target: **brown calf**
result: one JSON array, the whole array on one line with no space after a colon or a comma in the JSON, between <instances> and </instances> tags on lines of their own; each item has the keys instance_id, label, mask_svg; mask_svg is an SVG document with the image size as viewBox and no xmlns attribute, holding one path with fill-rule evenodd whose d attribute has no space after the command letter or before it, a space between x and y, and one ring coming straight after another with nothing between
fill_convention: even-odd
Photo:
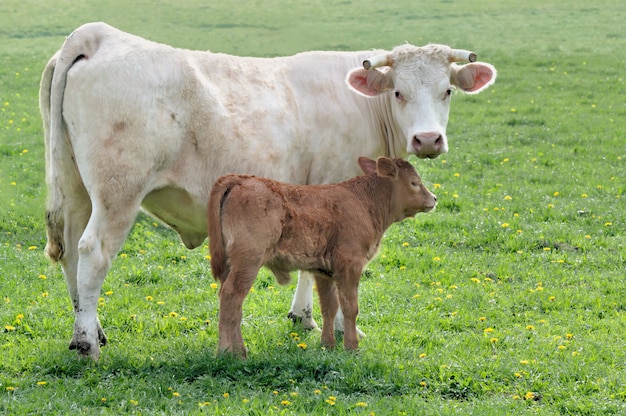
<instances>
[{"instance_id":1,"label":"brown calf","mask_svg":"<svg viewBox=\"0 0 626 416\"><path fill-rule=\"evenodd\" d=\"M426 189L412 165L404 160L381 157L376 161L361 156L358 163L366 175L333 185L293 185L248 175L227 175L219 178L211 191L208 207L208 229L212 271L215 278L220 280L219 345L218 350L245 357L246 353L241 332L242 306L261 266L265 266L272 271L280 284L286 284L290 279L289 271L300 270L309 271L315 275L323 319L322 343L331 348L335 347L334 320L339 303L343 311L345 324L344 345L346 349L356 349L358 345L356 322L358 311L358 285L363 269L376 253L383 234L390 225L418 213L432 210L436 204L436 197Z\"/></svg>"}]
</instances>

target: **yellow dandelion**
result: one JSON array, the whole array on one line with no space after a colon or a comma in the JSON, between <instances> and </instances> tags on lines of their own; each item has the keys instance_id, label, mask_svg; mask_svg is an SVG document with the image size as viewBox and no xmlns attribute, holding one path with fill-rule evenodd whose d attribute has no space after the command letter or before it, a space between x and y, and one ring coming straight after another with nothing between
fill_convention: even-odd
<instances>
[{"instance_id":1,"label":"yellow dandelion","mask_svg":"<svg viewBox=\"0 0 626 416\"><path fill-rule=\"evenodd\" d=\"M176 392L173 392L172 395L174 397L180 397L180 393Z\"/></svg>"},{"instance_id":2,"label":"yellow dandelion","mask_svg":"<svg viewBox=\"0 0 626 416\"><path fill-rule=\"evenodd\" d=\"M211 260L211 256L209 255L205 255L204 258L208 260Z\"/></svg>"},{"instance_id":3,"label":"yellow dandelion","mask_svg":"<svg viewBox=\"0 0 626 416\"><path fill-rule=\"evenodd\" d=\"M458 172L453 175L456 177L460 177L460 172L459 174Z\"/></svg>"},{"instance_id":4,"label":"yellow dandelion","mask_svg":"<svg viewBox=\"0 0 626 416\"><path fill-rule=\"evenodd\" d=\"M409 245L409 243L407 242L403 242L402 246L404 247L408 247Z\"/></svg>"},{"instance_id":5,"label":"yellow dandelion","mask_svg":"<svg viewBox=\"0 0 626 416\"><path fill-rule=\"evenodd\" d=\"M490 327L486 328L484 330L485 333L490 333L494 332L494 328Z\"/></svg>"},{"instance_id":6,"label":"yellow dandelion","mask_svg":"<svg viewBox=\"0 0 626 416\"><path fill-rule=\"evenodd\" d=\"M434 183L436 184L433 184L433 188L436 189L440 188L441 186L442 185L438 183Z\"/></svg>"},{"instance_id":7,"label":"yellow dandelion","mask_svg":"<svg viewBox=\"0 0 626 416\"><path fill-rule=\"evenodd\" d=\"M557 348L560 350L564 350L567 349L567 346L563 345L559 345Z\"/></svg>"},{"instance_id":8,"label":"yellow dandelion","mask_svg":"<svg viewBox=\"0 0 626 416\"><path fill-rule=\"evenodd\" d=\"M428 385L426 381L422 381L418 384L420 384L420 386L425 387L429 386Z\"/></svg>"},{"instance_id":9,"label":"yellow dandelion","mask_svg":"<svg viewBox=\"0 0 626 416\"><path fill-rule=\"evenodd\" d=\"M550 209L554 208L555 205L553 204L548 204L548 208Z\"/></svg>"},{"instance_id":10,"label":"yellow dandelion","mask_svg":"<svg viewBox=\"0 0 626 416\"><path fill-rule=\"evenodd\" d=\"M15 387L11 386L7 386L5 389L6 391L11 392L15 391L16 389Z\"/></svg>"},{"instance_id":11,"label":"yellow dandelion","mask_svg":"<svg viewBox=\"0 0 626 416\"><path fill-rule=\"evenodd\" d=\"M573 338L573 334L569 333L566 334L566 339L571 340Z\"/></svg>"},{"instance_id":12,"label":"yellow dandelion","mask_svg":"<svg viewBox=\"0 0 626 416\"><path fill-rule=\"evenodd\" d=\"M486 317L482 316L484 317L479 317L479 321L483 322L486 321Z\"/></svg>"},{"instance_id":13,"label":"yellow dandelion","mask_svg":"<svg viewBox=\"0 0 626 416\"><path fill-rule=\"evenodd\" d=\"M36 383L38 386L42 386L47 385L47 382L45 381L40 381Z\"/></svg>"},{"instance_id":14,"label":"yellow dandelion","mask_svg":"<svg viewBox=\"0 0 626 416\"><path fill-rule=\"evenodd\" d=\"M307 344L303 342L298 344L297 343L297 347L302 349L305 350L307 349Z\"/></svg>"},{"instance_id":15,"label":"yellow dandelion","mask_svg":"<svg viewBox=\"0 0 626 416\"><path fill-rule=\"evenodd\" d=\"M138 401L136 400L135 400L132 399L128 401L133 405L136 406L138 405Z\"/></svg>"},{"instance_id":16,"label":"yellow dandelion","mask_svg":"<svg viewBox=\"0 0 626 416\"><path fill-rule=\"evenodd\" d=\"M500 225L504 228L505 228L509 227L509 223L503 223Z\"/></svg>"},{"instance_id":17,"label":"yellow dandelion","mask_svg":"<svg viewBox=\"0 0 626 416\"><path fill-rule=\"evenodd\" d=\"M503 200L510 201L513 199L511 196L507 195L503 198L505 199Z\"/></svg>"},{"instance_id":18,"label":"yellow dandelion","mask_svg":"<svg viewBox=\"0 0 626 416\"><path fill-rule=\"evenodd\" d=\"M580 195L582 196L580 197L584 198L588 198L588 195L585 193L584 193Z\"/></svg>"},{"instance_id":19,"label":"yellow dandelion","mask_svg":"<svg viewBox=\"0 0 626 416\"><path fill-rule=\"evenodd\" d=\"M226 393L223 393L223 397L226 398L228 398L230 396L228 392L224 392Z\"/></svg>"},{"instance_id":20,"label":"yellow dandelion","mask_svg":"<svg viewBox=\"0 0 626 416\"><path fill-rule=\"evenodd\" d=\"M490 342L495 344L496 343L500 340L499 339L495 337L494 337L490 339Z\"/></svg>"},{"instance_id":21,"label":"yellow dandelion","mask_svg":"<svg viewBox=\"0 0 626 416\"><path fill-rule=\"evenodd\" d=\"M316 395L318 395L322 394L322 391L318 389L317 389L312 392Z\"/></svg>"},{"instance_id":22,"label":"yellow dandelion","mask_svg":"<svg viewBox=\"0 0 626 416\"><path fill-rule=\"evenodd\" d=\"M424 358L428 355L425 353L421 353L419 356L419 358Z\"/></svg>"},{"instance_id":23,"label":"yellow dandelion","mask_svg":"<svg viewBox=\"0 0 626 416\"><path fill-rule=\"evenodd\" d=\"M441 261L441 258L439 257L435 257L434 256L433 261L437 262Z\"/></svg>"},{"instance_id":24,"label":"yellow dandelion","mask_svg":"<svg viewBox=\"0 0 626 416\"><path fill-rule=\"evenodd\" d=\"M612 226L612 222L607 222L603 225L606 227Z\"/></svg>"},{"instance_id":25,"label":"yellow dandelion","mask_svg":"<svg viewBox=\"0 0 626 416\"><path fill-rule=\"evenodd\" d=\"M358 402L354 405L357 407L367 407L367 403L363 402Z\"/></svg>"},{"instance_id":26,"label":"yellow dandelion","mask_svg":"<svg viewBox=\"0 0 626 416\"><path fill-rule=\"evenodd\" d=\"M527 325L526 328L527 330L531 331L535 329L535 327L531 325Z\"/></svg>"},{"instance_id":27,"label":"yellow dandelion","mask_svg":"<svg viewBox=\"0 0 626 416\"><path fill-rule=\"evenodd\" d=\"M282 402L281 400L281 405L286 406L292 405L291 404L291 402L287 400L283 400Z\"/></svg>"},{"instance_id":28,"label":"yellow dandelion","mask_svg":"<svg viewBox=\"0 0 626 416\"><path fill-rule=\"evenodd\" d=\"M148 301L152 301L153 299L153 297L148 295L147 297L146 295L145 299Z\"/></svg>"},{"instance_id":29,"label":"yellow dandelion","mask_svg":"<svg viewBox=\"0 0 626 416\"><path fill-rule=\"evenodd\" d=\"M539 394L535 392L527 392L524 397L525 400L538 400L539 398Z\"/></svg>"},{"instance_id":30,"label":"yellow dandelion","mask_svg":"<svg viewBox=\"0 0 626 416\"><path fill-rule=\"evenodd\" d=\"M47 278L47 276L45 275L39 275L38 278L42 280L48 279Z\"/></svg>"},{"instance_id":31,"label":"yellow dandelion","mask_svg":"<svg viewBox=\"0 0 626 416\"><path fill-rule=\"evenodd\" d=\"M30 251L32 251L37 250L37 246L29 246L28 249Z\"/></svg>"},{"instance_id":32,"label":"yellow dandelion","mask_svg":"<svg viewBox=\"0 0 626 416\"><path fill-rule=\"evenodd\" d=\"M105 295L110 296L113 294L113 291L109 291L111 290L107 291L106 290Z\"/></svg>"},{"instance_id":33,"label":"yellow dandelion","mask_svg":"<svg viewBox=\"0 0 626 416\"><path fill-rule=\"evenodd\" d=\"M557 191L555 192L554 192L553 196L556 197L560 195L561 194Z\"/></svg>"},{"instance_id":34,"label":"yellow dandelion","mask_svg":"<svg viewBox=\"0 0 626 416\"><path fill-rule=\"evenodd\" d=\"M217 289L219 285L216 283L211 283L210 286L213 289Z\"/></svg>"},{"instance_id":35,"label":"yellow dandelion","mask_svg":"<svg viewBox=\"0 0 626 416\"><path fill-rule=\"evenodd\" d=\"M523 365L528 365L530 363L529 360L520 360L519 363Z\"/></svg>"}]
</instances>

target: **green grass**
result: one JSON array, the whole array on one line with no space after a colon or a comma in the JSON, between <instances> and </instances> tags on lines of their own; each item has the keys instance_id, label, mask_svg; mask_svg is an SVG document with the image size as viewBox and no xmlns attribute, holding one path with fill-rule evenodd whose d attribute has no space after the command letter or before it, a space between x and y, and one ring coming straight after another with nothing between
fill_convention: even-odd
<instances>
[{"instance_id":1,"label":"green grass","mask_svg":"<svg viewBox=\"0 0 626 416\"><path fill-rule=\"evenodd\" d=\"M484 0L425 2L229 2L178 1L176 6L151 2L41 2L2 0L0 8L0 316L0 414L339 414L494 414L626 414L625 210L626 106L624 95L626 6L619 0L494 2ZM358 354L322 350L318 333L306 333L286 319L294 285L281 287L263 270L244 306L243 332L250 354L245 362L216 357L218 304L205 248L187 252L174 233L142 214L105 281L99 313L110 341L96 365L67 350L74 321L61 270L45 260L43 136L37 101L39 77L46 62L75 26L101 19L127 31L176 46L258 56L273 56L313 49L351 50L392 47L405 41L417 44L436 42L472 50L499 70L497 83L479 96L454 96L448 130L451 152L431 161L412 160L441 202L436 211L390 228L379 256L367 268L361 283L359 325L367 334Z\"/></svg>"}]
</instances>

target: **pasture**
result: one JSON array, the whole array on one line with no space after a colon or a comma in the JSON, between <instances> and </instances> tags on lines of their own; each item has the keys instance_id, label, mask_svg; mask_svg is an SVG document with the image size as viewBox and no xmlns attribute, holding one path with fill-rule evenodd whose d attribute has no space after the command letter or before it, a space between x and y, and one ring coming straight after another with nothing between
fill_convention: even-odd
<instances>
[{"instance_id":1,"label":"pasture","mask_svg":"<svg viewBox=\"0 0 626 416\"><path fill-rule=\"evenodd\" d=\"M619 0L525 1L324 1L206 2L195 0L164 2L2 0L0 10L0 414L352 414L377 415L626 414L626 107L624 78L626 71L626 4ZM207 246L188 252L173 231L141 214L105 281L98 312L109 341L96 365L67 350L72 333L73 315L62 272L45 259L43 130L38 108L38 89L42 68L72 30L84 22L102 20L123 30L178 47L268 57L316 49L334 50L389 49L406 41L417 45L433 42L471 50L498 69L497 84L477 96L454 95L448 125L450 152L432 160L410 159L439 202L436 210L390 227L378 256L367 268L361 280L358 325L367 334L358 353L322 349L319 332L306 332L286 318L295 283L282 287L263 269L244 305L243 335L250 354L245 362L217 356L218 287L210 273ZM320 323L319 305L313 314Z\"/></svg>"}]
</instances>

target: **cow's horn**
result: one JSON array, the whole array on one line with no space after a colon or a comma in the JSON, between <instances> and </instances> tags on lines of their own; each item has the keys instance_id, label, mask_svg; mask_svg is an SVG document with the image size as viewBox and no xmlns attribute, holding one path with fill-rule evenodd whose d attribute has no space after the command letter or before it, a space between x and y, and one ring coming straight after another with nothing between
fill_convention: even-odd
<instances>
[{"instance_id":1,"label":"cow's horn","mask_svg":"<svg viewBox=\"0 0 626 416\"><path fill-rule=\"evenodd\" d=\"M475 62L477 58L476 54L470 51L458 49L452 49L449 56L449 62Z\"/></svg>"},{"instance_id":2,"label":"cow's horn","mask_svg":"<svg viewBox=\"0 0 626 416\"><path fill-rule=\"evenodd\" d=\"M377 55L367 60L363 61L363 67L367 70L372 69L383 66L391 66L393 62L391 58L388 53L382 53L384 54Z\"/></svg>"}]
</instances>

